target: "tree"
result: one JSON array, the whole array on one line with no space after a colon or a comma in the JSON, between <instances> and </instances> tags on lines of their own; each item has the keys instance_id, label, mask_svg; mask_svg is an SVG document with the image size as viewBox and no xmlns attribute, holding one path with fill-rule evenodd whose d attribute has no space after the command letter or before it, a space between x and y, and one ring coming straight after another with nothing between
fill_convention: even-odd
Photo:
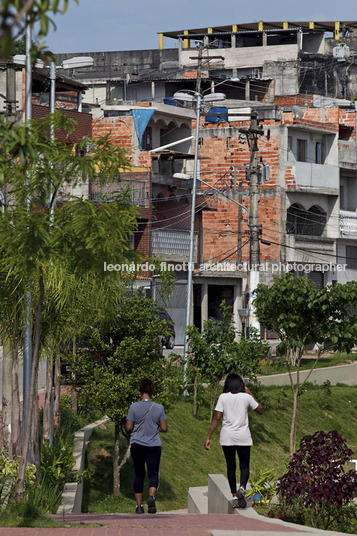
<instances>
[{"instance_id":1,"label":"tree","mask_svg":"<svg viewBox=\"0 0 357 536\"><path fill-rule=\"evenodd\" d=\"M162 403L166 409L182 382L182 371L176 356L172 360L162 356L160 339L166 329L165 321L160 320L155 302L142 296L135 294L121 301L117 313L101 325L89 326L79 343L76 358L70 368L76 375L68 380L77 391L79 405L85 408L93 408L94 405L111 418L115 424L113 467L113 493L117 496L120 492L120 470L128 458L129 449L119 462L119 443L120 431L124 429L127 414L130 404L138 399L138 384L141 378L150 376L155 386L155 401ZM80 349L81 345L86 347Z\"/></svg>"},{"instance_id":2,"label":"tree","mask_svg":"<svg viewBox=\"0 0 357 536\"><path fill-rule=\"evenodd\" d=\"M19 476L16 486L16 494L19 501L23 498L25 471L31 435L31 423L34 410L34 400L38 363L43 345L42 330L43 313L47 298L55 299L58 309L65 307L69 296L59 285L55 292L45 294L54 263L64 266L79 277L87 273L96 273L98 278L104 278L103 263L115 253L117 261L130 259L129 238L136 225L138 211L125 193L120 192L105 204L99 205L82 198L73 199L55 211L55 218L50 217L59 188L65 184L75 185L92 179L102 183L118 179L118 168L128 165L124 151L111 144L108 137L99 138L92 143L93 151L82 156L88 140L81 140L78 144L78 150L71 144L62 142L57 139L49 141L48 134L51 124L65 136L74 128L74 123L66 119L62 114L57 113L42 122L34 121L29 125L14 125L0 121L1 150L0 155L0 182L7 195L7 209L0 219L0 271L4 295L11 296L14 289L22 289L16 305L24 318L24 289L31 291L34 312L33 333L33 356L28 411ZM1 331L9 337L12 318L10 308L3 307L1 312L7 314L0 324Z\"/></svg>"},{"instance_id":3,"label":"tree","mask_svg":"<svg viewBox=\"0 0 357 536\"><path fill-rule=\"evenodd\" d=\"M286 350L285 358L293 396L293 406L290 436L290 454L295 451L296 441L298 410L298 397L304 384L308 381L321 355L326 348L350 352L355 344L357 332L357 317L355 313L355 309L357 302L357 282L353 281L343 284L338 284L319 289L306 277L296 278L291 274L287 274L275 280L270 287L262 284L258 285L254 304L259 322L265 327L276 331ZM309 373L302 382L300 378L300 369L301 359L306 348L309 344L318 344L319 348L317 358L312 363ZM292 367L296 366L296 381L293 380Z\"/></svg>"},{"instance_id":4,"label":"tree","mask_svg":"<svg viewBox=\"0 0 357 536\"><path fill-rule=\"evenodd\" d=\"M208 383L211 390L210 413L212 418L219 384L226 375L234 372L252 380L257 371L259 362L266 357L269 348L266 342L260 340L256 332L253 332L250 339L245 339L242 334L239 342L235 341L237 333L234 326L231 312L223 300L221 307L222 321L217 323L210 319L205 322L202 334L195 325L187 328L189 346L191 351L190 360L190 365L195 372L195 379L199 377L199 381Z\"/></svg>"},{"instance_id":5,"label":"tree","mask_svg":"<svg viewBox=\"0 0 357 536\"><path fill-rule=\"evenodd\" d=\"M21 37L25 30L27 24L33 25L38 22L38 29L37 33L39 37L45 37L48 33L51 25L55 27L54 21L50 17L58 13L65 14L70 0L2 0L0 7L0 43L4 56L8 56L12 49L13 41ZM74 0L77 4L77 0Z\"/></svg>"}]
</instances>

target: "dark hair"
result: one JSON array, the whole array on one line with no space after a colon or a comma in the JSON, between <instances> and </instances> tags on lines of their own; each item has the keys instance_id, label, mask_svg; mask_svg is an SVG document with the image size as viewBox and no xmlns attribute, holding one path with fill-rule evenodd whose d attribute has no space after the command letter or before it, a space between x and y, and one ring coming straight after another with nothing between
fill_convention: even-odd
<instances>
[{"instance_id":1,"label":"dark hair","mask_svg":"<svg viewBox=\"0 0 357 536\"><path fill-rule=\"evenodd\" d=\"M245 392L245 385L243 379L239 375L232 373L227 375L223 389L223 393L227 393L229 392L234 394L238 393Z\"/></svg>"},{"instance_id":2,"label":"dark hair","mask_svg":"<svg viewBox=\"0 0 357 536\"><path fill-rule=\"evenodd\" d=\"M151 398L154 390L154 385L151 379L147 378L144 378L140 381L139 386L139 390L140 394L141 394L147 393Z\"/></svg>"}]
</instances>

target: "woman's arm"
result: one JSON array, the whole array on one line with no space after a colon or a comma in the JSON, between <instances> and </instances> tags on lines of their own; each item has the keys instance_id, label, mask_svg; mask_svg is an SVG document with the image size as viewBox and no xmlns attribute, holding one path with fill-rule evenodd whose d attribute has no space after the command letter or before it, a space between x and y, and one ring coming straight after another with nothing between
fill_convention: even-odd
<instances>
[{"instance_id":1,"label":"woman's arm","mask_svg":"<svg viewBox=\"0 0 357 536\"><path fill-rule=\"evenodd\" d=\"M245 392L251 396L252 396L253 399L258 403L258 407L254 410L255 412L261 415L263 412L263 408L261 404L259 403L251 392L246 386L245 388Z\"/></svg>"},{"instance_id":2,"label":"woman's arm","mask_svg":"<svg viewBox=\"0 0 357 536\"><path fill-rule=\"evenodd\" d=\"M134 427L134 421L130 420L126 420L125 428L128 433L131 433Z\"/></svg>"},{"instance_id":3,"label":"woman's arm","mask_svg":"<svg viewBox=\"0 0 357 536\"><path fill-rule=\"evenodd\" d=\"M160 422L159 420L159 424L158 428L159 432L166 433L168 431L167 422L166 420L161 420Z\"/></svg>"},{"instance_id":4,"label":"woman's arm","mask_svg":"<svg viewBox=\"0 0 357 536\"><path fill-rule=\"evenodd\" d=\"M206 450L210 450L210 439L213 433L222 417L223 413L219 411L216 411L211 423L211 424L205 443L205 448Z\"/></svg>"}]
</instances>

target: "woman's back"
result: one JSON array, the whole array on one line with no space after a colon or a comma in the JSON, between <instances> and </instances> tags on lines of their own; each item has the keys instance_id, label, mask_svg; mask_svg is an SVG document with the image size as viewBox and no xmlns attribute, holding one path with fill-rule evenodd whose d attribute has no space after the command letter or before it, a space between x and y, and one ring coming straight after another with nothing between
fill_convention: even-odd
<instances>
[{"instance_id":1,"label":"woman's back","mask_svg":"<svg viewBox=\"0 0 357 536\"><path fill-rule=\"evenodd\" d=\"M252 440L249 428L248 411L249 407L254 410L257 408L258 404L253 398L252 396L246 393L235 393L235 394L228 392L220 395L215 410L223 413L222 420L222 427L220 437L220 445L252 445Z\"/></svg>"}]
</instances>

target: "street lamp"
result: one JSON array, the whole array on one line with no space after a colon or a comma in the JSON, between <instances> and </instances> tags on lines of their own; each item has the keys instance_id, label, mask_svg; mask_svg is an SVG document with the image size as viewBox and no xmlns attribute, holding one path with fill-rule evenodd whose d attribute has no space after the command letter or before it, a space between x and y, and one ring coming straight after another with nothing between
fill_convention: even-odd
<instances>
[{"instance_id":1,"label":"street lamp","mask_svg":"<svg viewBox=\"0 0 357 536\"><path fill-rule=\"evenodd\" d=\"M18 65L26 66L26 55L19 54L13 56L13 62ZM36 59L36 61L34 65L35 68L41 68L41 70L44 66L44 62L42 60L38 59Z\"/></svg>"},{"instance_id":2,"label":"street lamp","mask_svg":"<svg viewBox=\"0 0 357 536\"><path fill-rule=\"evenodd\" d=\"M66 70L79 68L86 67L90 67L94 65L94 59L89 56L77 56L79 57L74 57L64 60L60 66L56 66L54 62L51 62L50 67L51 92L50 105L50 112L53 113L55 112L55 88L57 75L56 72L57 68ZM81 92L79 92L78 103L78 111L81 112L82 108ZM51 129L51 139L55 138L54 137L54 133Z\"/></svg>"},{"instance_id":3,"label":"street lamp","mask_svg":"<svg viewBox=\"0 0 357 536\"><path fill-rule=\"evenodd\" d=\"M194 254L194 229L195 217L196 195L198 160L199 127L202 102L210 102L224 100L226 96L222 93L212 93L203 96L200 92L188 90L177 92L173 95L174 99L197 104L196 105L196 122L195 145L193 179L192 198L190 226L190 243L188 269L187 293L186 312L186 318L185 327L190 326L192 293L193 264ZM186 385L187 378L188 356L188 342L187 333L185 333L184 350L184 385Z\"/></svg>"},{"instance_id":4,"label":"street lamp","mask_svg":"<svg viewBox=\"0 0 357 536\"><path fill-rule=\"evenodd\" d=\"M24 431L27 419L29 400L31 371L32 363L32 328L31 324L32 304L32 298L30 290L26 291L25 304L24 337L23 364L23 429ZM25 102L25 117L26 121L32 120L32 67L30 50L31 46L31 27L28 23L26 33L26 55L17 55L13 56L13 62L18 65L24 66L26 71ZM65 61L59 68L72 69L80 67L92 66L94 62L93 58L85 56L75 57ZM55 97L56 67L55 63L51 61L50 68L51 91L50 102L50 112L54 114L55 108ZM44 68L44 62L37 58L34 67L37 68ZM50 137L52 141L55 135L53 122L50 129ZM27 205L29 211L31 199L27 198ZM53 217L53 204L50 206L51 218ZM78 99L79 104L78 108L81 108L81 99Z\"/></svg>"},{"instance_id":5,"label":"street lamp","mask_svg":"<svg viewBox=\"0 0 357 536\"><path fill-rule=\"evenodd\" d=\"M49 67L51 84L50 112L54 114L55 108L55 88L57 75L56 74L56 68L68 70L71 69L75 69L85 67L90 67L94 65L94 59L89 56L79 56L64 60L60 66L56 66L54 62L51 62ZM18 65L26 66L26 70L28 70L27 65L27 55L22 55L21 54L13 56L13 62ZM42 69L45 67L44 62L40 59L36 59L34 66L36 68ZM78 111L81 111L81 99L79 99L78 107ZM26 117L27 119L31 119L31 113L28 113ZM26 92L26 96L30 95L30 90Z\"/></svg>"}]
</instances>

